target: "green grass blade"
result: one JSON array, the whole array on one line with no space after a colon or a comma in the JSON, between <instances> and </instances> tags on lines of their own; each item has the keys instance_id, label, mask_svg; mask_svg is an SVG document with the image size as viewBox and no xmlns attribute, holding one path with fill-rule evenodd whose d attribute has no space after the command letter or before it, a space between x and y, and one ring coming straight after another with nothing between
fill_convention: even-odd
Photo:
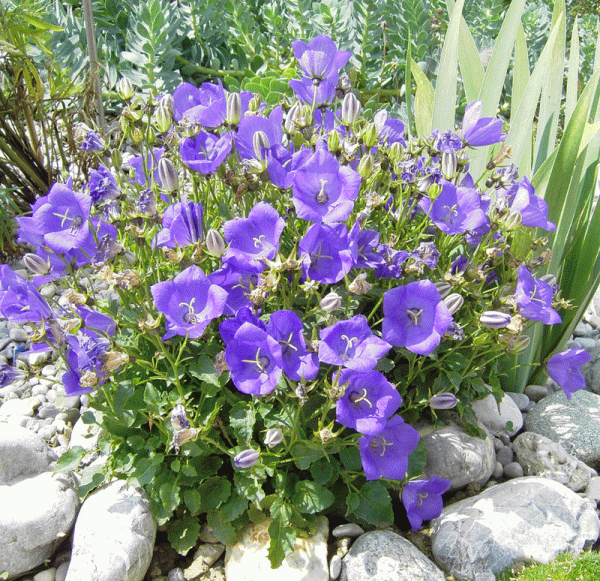
<instances>
[{"instance_id":1,"label":"green grass blade","mask_svg":"<svg viewBox=\"0 0 600 581\"><path fill-rule=\"evenodd\" d=\"M523 100L531 74L530 69L528 51L526 39L522 23L519 24L514 50L513 81L512 85L511 106L511 112L516 111L519 103ZM522 175L531 175L531 159L530 150L525 150L519 166ZM533 128L530 126L528 134L525 138L531 143Z\"/></svg>"},{"instance_id":2,"label":"green grass blade","mask_svg":"<svg viewBox=\"0 0 600 581\"><path fill-rule=\"evenodd\" d=\"M454 130L455 126L455 117L458 75L458 52L460 25L460 21L465 0L458 0L451 13L448 27L441 54L434 97L432 127L441 131Z\"/></svg>"},{"instance_id":3,"label":"green grass blade","mask_svg":"<svg viewBox=\"0 0 600 581\"><path fill-rule=\"evenodd\" d=\"M567 81L565 111L565 125L567 125L573 113L577 100L578 95L579 73L579 57L580 49L578 25L578 19L575 18L572 34L571 44L569 54L569 65Z\"/></svg>"},{"instance_id":4,"label":"green grass blade","mask_svg":"<svg viewBox=\"0 0 600 581\"><path fill-rule=\"evenodd\" d=\"M410 29L408 32L406 61L405 68L405 96L407 109L408 127L408 131L409 135L416 135L416 129L412 109L412 79L411 72L412 50L412 43Z\"/></svg>"},{"instance_id":5,"label":"green grass blade","mask_svg":"<svg viewBox=\"0 0 600 581\"><path fill-rule=\"evenodd\" d=\"M427 137L431 135L432 129L432 122L434 102L434 90L431 83L415 61L412 58L410 62L412 76L416 85L414 118L415 122L417 135L420 137Z\"/></svg>"}]
</instances>

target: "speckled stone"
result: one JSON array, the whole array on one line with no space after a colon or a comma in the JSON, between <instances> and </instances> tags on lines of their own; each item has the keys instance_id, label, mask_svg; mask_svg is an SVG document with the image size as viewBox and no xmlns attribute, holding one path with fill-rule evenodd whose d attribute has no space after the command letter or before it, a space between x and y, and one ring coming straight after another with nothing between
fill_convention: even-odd
<instances>
[{"instance_id":1,"label":"speckled stone","mask_svg":"<svg viewBox=\"0 0 600 581\"><path fill-rule=\"evenodd\" d=\"M590 466L596 469L600 466L600 396L585 390L580 390L572 395L569 401L561 390L539 401L526 416L525 425L527 431L542 435L562 445L566 451Z\"/></svg>"}]
</instances>

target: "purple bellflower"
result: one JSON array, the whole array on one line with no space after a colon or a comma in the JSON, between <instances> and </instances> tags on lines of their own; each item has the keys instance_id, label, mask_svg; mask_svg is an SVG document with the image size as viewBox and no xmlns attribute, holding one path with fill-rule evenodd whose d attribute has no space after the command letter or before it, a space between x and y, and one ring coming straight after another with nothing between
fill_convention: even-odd
<instances>
[{"instance_id":1,"label":"purple bellflower","mask_svg":"<svg viewBox=\"0 0 600 581\"><path fill-rule=\"evenodd\" d=\"M462 134L465 141L468 145L475 146L485 146L501 142L507 137L502 134L503 125L502 120L490 117L481 117L482 109L482 101L474 101L466 107L462 125Z\"/></svg>"},{"instance_id":2,"label":"purple bellflower","mask_svg":"<svg viewBox=\"0 0 600 581\"><path fill-rule=\"evenodd\" d=\"M237 389L243 393L257 395L264 395L273 391L282 374L283 365L281 345L265 331L250 323L244 323L236 332L233 340L228 343L225 350L225 360L230 371L232 380Z\"/></svg>"},{"instance_id":3,"label":"purple bellflower","mask_svg":"<svg viewBox=\"0 0 600 581\"><path fill-rule=\"evenodd\" d=\"M82 247L87 241L90 234L89 215L92 202L92 198L86 194L73 192L68 185L55 183L47 195L37 200L32 207L32 217L21 217L16 219L19 226L19 241L29 243L37 247L44 246L57 253L62 253Z\"/></svg>"},{"instance_id":4,"label":"purple bellflower","mask_svg":"<svg viewBox=\"0 0 600 581\"><path fill-rule=\"evenodd\" d=\"M367 371L373 369L377 363L391 348L390 344L373 334L366 318L362 315L357 315L348 320L340 321L331 326L325 328L320 331L320 340L318 354L320 361L334 365L343 366L356 371Z\"/></svg>"},{"instance_id":5,"label":"purple bellflower","mask_svg":"<svg viewBox=\"0 0 600 581\"><path fill-rule=\"evenodd\" d=\"M404 124L399 120L389 117L387 110L380 110L374 115L373 120L378 132L378 136L381 141L386 141L388 146L394 143L400 143L404 146L406 146L404 135Z\"/></svg>"},{"instance_id":6,"label":"purple bellflower","mask_svg":"<svg viewBox=\"0 0 600 581\"><path fill-rule=\"evenodd\" d=\"M120 192L117 185L117 180L105 166L99 165L97 169L93 170L90 174L88 185L92 202L95 205L105 201L114 200L120 196Z\"/></svg>"},{"instance_id":7,"label":"purple bellflower","mask_svg":"<svg viewBox=\"0 0 600 581\"><path fill-rule=\"evenodd\" d=\"M540 321L545 324L550 325L560 323L562 319L556 310L551 307L554 294L554 288L546 282L539 279L534 278L528 269L522 264L519 270L518 279L515 291L515 299L517 304L520 308L520 314L527 319Z\"/></svg>"},{"instance_id":8,"label":"purple bellflower","mask_svg":"<svg viewBox=\"0 0 600 581\"><path fill-rule=\"evenodd\" d=\"M420 438L418 432L404 421L401 417L396 415L387 421L383 429L374 435L365 435L359 441L359 450L365 476L368 481L376 480L381 477L396 480L401 480L405 477L408 466L408 456L416 447Z\"/></svg>"},{"instance_id":9,"label":"purple bellflower","mask_svg":"<svg viewBox=\"0 0 600 581\"><path fill-rule=\"evenodd\" d=\"M549 231L553 231L557 228L554 223L548 220L548 207L546 202L534 193L534 187L525 176L521 181L517 183L507 192L507 196L511 212L519 212L522 218L521 225L532 227L538 227Z\"/></svg>"},{"instance_id":10,"label":"purple bellflower","mask_svg":"<svg viewBox=\"0 0 600 581\"><path fill-rule=\"evenodd\" d=\"M247 218L239 218L227 221L223 226L225 241L229 246L222 259L226 261L233 256L243 262L247 262L254 266L260 265L264 259L272 259L276 256L279 244L279 239L285 225L285 221L272 206L262 200L252 208Z\"/></svg>"},{"instance_id":11,"label":"purple bellflower","mask_svg":"<svg viewBox=\"0 0 600 581\"><path fill-rule=\"evenodd\" d=\"M178 202L167 207L163 216L162 229L156 236L151 245L156 248L163 247L174 248L178 246L185 246L191 244L195 244L202 240L203 230L203 208L201 203L183 202Z\"/></svg>"},{"instance_id":12,"label":"purple bellflower","mask_svg":"<svg viewBox=\"0 0 600 581\"><path fill-rule=\"evenodd\" d=\"M135 171L134 182L143 187L148 185L147 173L159 187L161 187L162 183L159 176L158 167L158 163L164 153L164 148L154 148L151 155L148 155L144 158L140 155L129 160L128 165ZM144 171L144 159L146 169Z\"/></svg>"},{"instance_id":13,"label":"purple bellflower","mask_svg":"<svg viewBox=\"0 0 600 581\"><path fill-rule=\"evenodd\" d=\"M214 284L218 285L226 291L227 297L224 309L223 314L229 316L235 315L239 308L251 305L249 297L250 293L260 285L261 281L259 274L264 268L265 265L253 266L246 262L239 261L237 258L230 258L224 263L223 267L208 275L209 280Z\"/></svg>"},{"instance_id":14,"label":"purple bellflower","mask_svg":"<svg viewBox=\"0 0 600 581\"><path fill-rule=\"evenodd\" d=\"M444 410L453 409L457 405L458 401L457 397L453 394L449 392L442 392L433 395L429 400L429 406L433 409Z\"/></svg>"},{"instance_id":15,"label":"purple bellflower","mask_svg":"<svg viewBox=\"0 0 600 581\"><path fill-rule=\"evenodd\" d=\"M546 369L549 375L563 390L567 398L570 399L573 393L586 387L585 378L579 368L591 360L591 356L585 349L581 348L575 347L556 354L549 359L546 365Z\"/></svg>"},{"instance_id":16,"label":"purple bellflower","mask_svg":"<svg viewBox=\"0 0 600 581\"><path fill-rule=\"evenodd\" d=\"M167 339L175 335L187 335L191 338L197 338L201 336L209 323L223 313L227 295L226 291L211 282L199 267L192 265L177 275L173 280L156 283L150 288L157 310L165 314L166 322L166 332L162 339Z\"/></svg>"},{"instance_id":17,"label":"purple bellflower","mask_svg":"<svg viewBox=\"0 0 600 581\"><path fill-rule=\"evenodd\" d=\"M349 238L346 226L342 223L330 224L318 223L313 225L299 243L299 252L304 276L309 277L313 280L324 283L334 283L339 281L349 272L356 262L357 256L356 243Z\"/></svg>"},{"instance_id":18,"label":"purple bellflower","mask_svg":"<svg viewBox=\"0 0 600 581\"><path fill-rule=\"evenodd\" d=\"M207 128L215 128L222 124L225 118L226 112L226 96L221 82L219 79L217 84L203 83L199 89L192 84L186 82L181 84L173 93L174 109L174 119L179 122L184 116L191 121L194 121Z\"/></svg>"},{"instance_id":19,"label":"purple bellflower","mask_svg":"<svg viewBox=\"0 0 600 581\"><path fill-rule=\"evenodd\" d=\"M103 152L106 148L106 144L96 131L89 131L85 137L79 148L84 151L96 151Z\"/></svg>"},{"instance_id":20,"label":"purple bellflower","mask_svg":"<svg viewBox=\"0 0 600 581\"><path fill-rule=\"evenodd\" d=\"M53 311L31 281L27 281L13 271L6 265L0 265L0 314L7 319L18 322L39 322L43 319L49 318Z\"/></svg>"},{"instance_id":21,"label":"purple bellflower","mask_svg":"<svg viewBox=\"0 0 600 581\"><path fill-rule=\"evenodd\" d=\"M434 476L427 480L413 480L408 482L404 487L402 491L402 499L412 530L416 531L420 529L424 520L430 520L438 517L442 513L443 505L442 494L450 488L451 481Z\"/></svg>"},{"instance_id":22,"label":"purple bellflower","mask_svg":"<svg viewBox=\"0 0 600 581\"><path fill-rule=\"evenodd\" d=\"M69 396L88 393L105 382L105 374L102 368L104 357L110 346L110 341L104 337L98 336L95 332L83 329L75 335L67 335L65 341L68 346L66 359L69 368L65 373L62 379L66 392ZM86 378L87 374L91 374L91 379Z\"/></svg>"},{"instance_id":23,"label":"purple bellflower","mask_svg":"<svg viewBox=\"0 0 600 581\"><path fill-rule=\"evenodd\" d=\"M188 138L182 141L180 145L180 152L182 160L185 164L193 170L205 175L213 174L224 161L230 153L232 146L232 136L231 132L226 133L220 137L204 132L200 132L193 138Z\"/></svg>"},{"instance_id":24,"label":"purple bellflower","mask_svg":"<svg viewBox=\"0 0 600 581\"><path fill-rule=\"evenodd\" d=\"M311 380L316 378L319 368L319 362L316 354L308 351L303 334L303 327L301 319L294 312L287 310L280 310L271 314L267 327L268 334L279 342L282 353L283 369L287 377L295 381Z\"/></svg>"},{"instance_id":25,"label":"purple bellflower","mask_svg":"<svg viewBox=\"0 0 600 581\"><path fill-rule=\"evenodd\" d=\"M435 349L440 342L442 336L449 327L453 320L452 316L434 284L428 280L419 280L388 290L384 296L384 317L382 325L382 336L389 343L397 347L404 347L410 351L422 355L428 355Z\"/></svg>"},{"instance_id":26,"label":"purple bellflower","mask_svg":"<svg viewBox=\"0 0 600 581\"><path fill-rule=\"evenodd\" d=\"M282 146L283 131L282 127L283 117L283 111L281 105L271 111L268 118L261 117L257 115L246 115L241 119L237 133L234 136L235 149L243 159L253 159L257 156L254 147L254 134L258 131L262 131L266 136L268 144L265 149L270 149L275 146Z\"/></svg>"},{"instance_id":27,"label":"purple bellflower","mask_svg":"<svg viewBox=\"0 0 600 581\"><path fill-rule=\"evenodd\" d=\"M247 449L237 454L234 458L234 466L238 469L246 469L251 467L259 461L260 455L258 451L251 449Z\"/></svg>"},{"instance_id":28,"label":"purple bellflower","mask_svg":"<svg viewBox=\"0 0 600 581\"><path fill-rule=\"evenodd\" d=\"M375 435L383 430L388 420L398 409L402 403L402 399L395 387L380 372L373 370L363 373L348 369L342 369L338 379L338 385L346 385L344 395L336 404L336 421L342 425L367 435Z\"/></svg>"},{"instance_id":29,"label":"purple bellflower","mask_svg":"<svg viewBox=\"0 0 600 581\"><path fill-rule=\"evenodd\" d=\"M475 229L487 223L488 219L481 206L481 198L475 189L458 187L447 180L442 180L442 190L432 204L428 197L422 198L421 205L426 214L428 214L438 228L449 235L458 234Z\"/></svg>"},{"instance_id":30,"label":"purple bellflower","mask_svg":"<svg viewBox=\"0 0 600 581\"><path fill-rule=\"evenodd\" d=\"M293 201L298 217L315 222L323 221L329 223L345 221L351 213L360 188L361 176L354 170L346 166L341 166L335 157L328 152L325 144L321 142L316 151L294 175L293 184Z\"/></svg>"},{"instance_id":31,"label":"purple bellflower","mask_svg":"<svg viewBox=\"0 0 600 581\"><path fill-rule=\"evenodd\" d=\"M15 382L24 379L26 376L24 372L11 366L7 364L0 364L0 389Z\"/></svg>"},{"instance_id":32,"label":"purple bellflower","mask_svg":"<svg viewBox=\"0 0 600 581\"><path fill-rule=\"evenodd\" d=\"M255 314L249 306L242 306L237 311L234 317L225 318L219 325L219 332L224 344L227 345L234 337L236 332L244 323L248 322L261 329L267 331L267 325Z\"/></svg>"}]
</instances>

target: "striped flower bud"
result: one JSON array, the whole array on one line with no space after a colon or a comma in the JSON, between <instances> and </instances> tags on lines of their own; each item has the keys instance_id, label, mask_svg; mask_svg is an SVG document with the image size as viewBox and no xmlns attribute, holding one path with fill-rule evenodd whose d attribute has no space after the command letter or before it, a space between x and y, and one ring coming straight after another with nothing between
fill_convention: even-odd
<instances>
[{"instance_id":1,"label":"striped flower bud","mask_svg":"<svg viewBox=\"0 0 600 581\"><path fill-rule=\"evenodd\" d=\"M264 443L269 449L274 447L283 441L283 431L279 428L270 428L266 433Z\"/></svg>"},{"instance_id":2,"label":"striped flower bud","mask_svg":"<svg viewBox=\"0 0 600 581\"><path fill-rule=\"evenodd\" d=\"M28 270L37 275L45 275L49 272L50 268L48 261L36 255L31 253L26 253L23 258L23 262Z\"/></svg>"},{"instance_id":3,"label":"striped flower bud","mask_svg":"<svg viewBox=\"0 0 600 581\"><path fill-rule=\"evenodd\" d=\"M462 306L464 303L464 298L457 293L452 293L443 299L451 314L455 314Z\"/></svg>"},{"instance_id":4,"label":"striped flower bud","mask_svg":"<svg viewBox=\"0 0 600 581\"><path fill-rule=\"evenodd\" d=\"M219 232L215 229L209 229L206 235L206 248L209 253L219 259L225 253L226 247L223 238Z\"/></svg>"},{"instance_id":5,"label":"striped flower bud","mask_svg":"<svg viewBox=\"0 0 600 581\"><path fill-rule=\"evenodd\" d=\"M452 288L451 284L445 281L440 281L436 283L435 284L435 285L442 299L443 299L448 296Z\"/></svg>"},{"instance_id":6,"label":"striped flower bud","mask_svg":"<svg viewBox=\"0 0 600 581\"><path fill-rule=\"evenodd\" d=\"M457 172L457 160L456 153L451 151L446 151L442 153L441 166L442 173L445 178L449 180L455 176Z\"/></svg>"},{"instance_id":7,"label":"striped flower bud","mask_svg":"<svg viewBox=\"0 0 600 581\"><path fill-rule=\"evenodd\" d=\"M521 225L522 221L522 214L518 211L513 211L505 218L503 226L504 226L504 229L511 231L515 230Z\"/></svg>"},{"instance_id":8,"label":"striped flower bud","mask_svg":"<svg viewBox=\"0 0 600 581\"><path fill-rule=\"evenodd\" d=\"M168 158L162 157L161 158L158 163L158 172L160 180L161 180L163 189L169 192L172 192L178 189L179 185L179 180L177 171L173 163Z\"/></svg>"},{"instance_id":9,"label":"striped flower bud","mask_svg":"<svg viewBox=\"0 0 600 581\"><path fill-rule=\"evenodd\" d=\"M359 116L361 107L360 101L357 98L354 93L350 92L345 95L343 100L341 112L341 118L342 122L346 125L351 125L356 122Z\"/></svg>"},{"instance_id":10,"label":"striped flower bud","mask_svg":"<svg viewBox=\"0 0 600 581\"><path fill-rule=\"evenodd\" d=\"M342 300L340 296L334 290L325 296L319 303L322 310L326 312L333 312L341 308Z\"/></svg>"},{"instance_id":11,"label":"striped flower bud","mask_svg":"<svg viewBox=\"0 0 600 581\"><path fill-rule=\"evenodd\" d=\"M329 152L334 153L340 150L341 139L340 134L336 131L332 131L328 133L327 142L327 147Z\"/></svg>"},{"instance_id":12,"label":"striped flower bud","mask_svg":"<svg viewBox=\"0 0 600 581\"><path fill-rule=\"evenodd\" d=\"M456 396L454 394L445 392L446 393L439 393L432 396L429 400L429 406L433 409L445 410L454 408L457 404L458 401Z\"/></svg>"},{"instance_id":13,"label":"striped flower bud","mask_svg":"<svg viewBox=\"0 0 600 581\"><path fill-rule=\"evenodd\" d=\"M122 77L118 82L116 88L117 93L122 100L128 100L132 98L134 94L134 90L133 85L130 79L126 77Z\"/></svg>"},{"instance_id":14,"label":"striped flower bud","mask_svg":"<svg viewBox=\"0 0 600 581\"><path fill-rule=\"evenodd\" d=\"M241 469L247 469L256 464L259 459L260 455L258 451L252 449L248 449L241 452L234 457L234 464L236 468Z\"/></svg>"},{"instance_id":15,"label":"striped flower bud","mask_svg":"<svg viewBox=\"0 0 600 581\"><path fill-rule=\"evenodd\" d=\"M498 311L493 311L489 310L482 313L479 320L482 325L489 328L504 328L508 326L511 322L511 318L510 314Z\"/></svg>"},{"instance_id":16,"label":"striped flower bud","mask_svg":"<svg viewBox=\"0 0 600 581\"><path fill-rule=\"evenodd\" d=\"M361 134L362 141L367 148L370 148L376 145L378 141L378 134L377 129L374 123L369 123L365 128Z\"/></svg>"},{"instance_id":17,"label":"striped flower bud","mask_svg":"<svg viewBox=\"0 0 600 581\"><path fill-rule=\"evenodd\" d=\"M270 143L268 137L265 132L259 130L254 133L252 138L254 155L258 159L263 159L263 148L270 149Z\"/></svg>"},{"instance_id":18,"label":"striped flower bud","mask_svg":"<svg viewBox=\"0 0 600 581\"><path fill-rule=\"evenodd\" d=\"M171 128L172 124L172 115L166 106L161 104L157 108L154 113L152 121L154 125L160 133L165 133Z\"/></svg>"},{"instance_id":19,"label":"striped flower bud","mask_svg":"<svg viewBox=\"0 0 600 581\"><path fill-rule=\"evenodd\" d=\"M301 104L297 101L289 110L285 120L284 127L287 133L291 133L298 130L297 123L301 114Z\"/></svg>"},{"instance_id":20,"label":"striped flower bud","mask_svg":"<svg viewBox=\"0 0 600 581\"><path fill-rule=\"evenodd\" d=\"M375 164L373 156L370 153L362 157L357 168L358 173L365 179L371 176L373 172Z\"/></svg>"},{"instance_id":21,"label":"striped flower bud","mask_svg":"<svg viewBox=\"0 0 600 581\"><path fill-rule=\"evenodd\" d=\"M240 94L236 92L232 92L227 94L226 109L226 113L225 120L228 124L233 125L238 124L241 118L242 114L242 103L241 99Z\"/></svg>"}]
</instances>

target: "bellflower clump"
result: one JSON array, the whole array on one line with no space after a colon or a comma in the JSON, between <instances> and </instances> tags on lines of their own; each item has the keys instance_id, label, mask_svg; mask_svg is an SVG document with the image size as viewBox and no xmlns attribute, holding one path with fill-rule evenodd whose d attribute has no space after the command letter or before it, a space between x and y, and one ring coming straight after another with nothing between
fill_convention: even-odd
<instances>
[{"instance_id":1,"label":"bellflower clump","mask_svg":"<svg viewBox=\"0 0 600 581\"><path fill-rule=\"evenodd\" d=\"M101 425L110 457L103 479L124 478L148 491L154 515L182 554L195 545L202 521L207 520L222 542L231 545L247 523L267 515L284 535L271 535L271 564L278 566L298 536L312 529L315 513L334 511L376 526L393 523L391 490L400 491L413 529L440 513L447 482L435 477L423 481L427 452L413 424L443 422L449 413L458 415L474 433L470 403L491 393L499 399L516 352L526 348L532 326L560 323L559 310L566 306L547 271L551 249L537 229L554 230L547 208L528 179L509 162L473 175L472 149L502 142L502 121L482 116L482 103L468 104L461 128L416 138L388 108L361 107L361 97L343 70L352 55L326 36L292 43L299 76L289 81L291 92L277 101L280 86L256 93L228 91L220 81L182 85L171 95L132 95L133 87L121 82L126 103L113 142L134 151L134 157L124 164L128 151L111 150L111 162L93 147L80 156L90 180L54 184L18 222L18 240L30 247L25 262L33 277L26 280L6 266L0 266L0 315L31 326L30 351L54 350L68 394L90 394L90 409L85 419ZM585 385L579 369L587 353L569 349L547 360L548 373L569 394ZM38 289L51 280L61 299L47 302Z\"/></svg>"}]
</instances>

